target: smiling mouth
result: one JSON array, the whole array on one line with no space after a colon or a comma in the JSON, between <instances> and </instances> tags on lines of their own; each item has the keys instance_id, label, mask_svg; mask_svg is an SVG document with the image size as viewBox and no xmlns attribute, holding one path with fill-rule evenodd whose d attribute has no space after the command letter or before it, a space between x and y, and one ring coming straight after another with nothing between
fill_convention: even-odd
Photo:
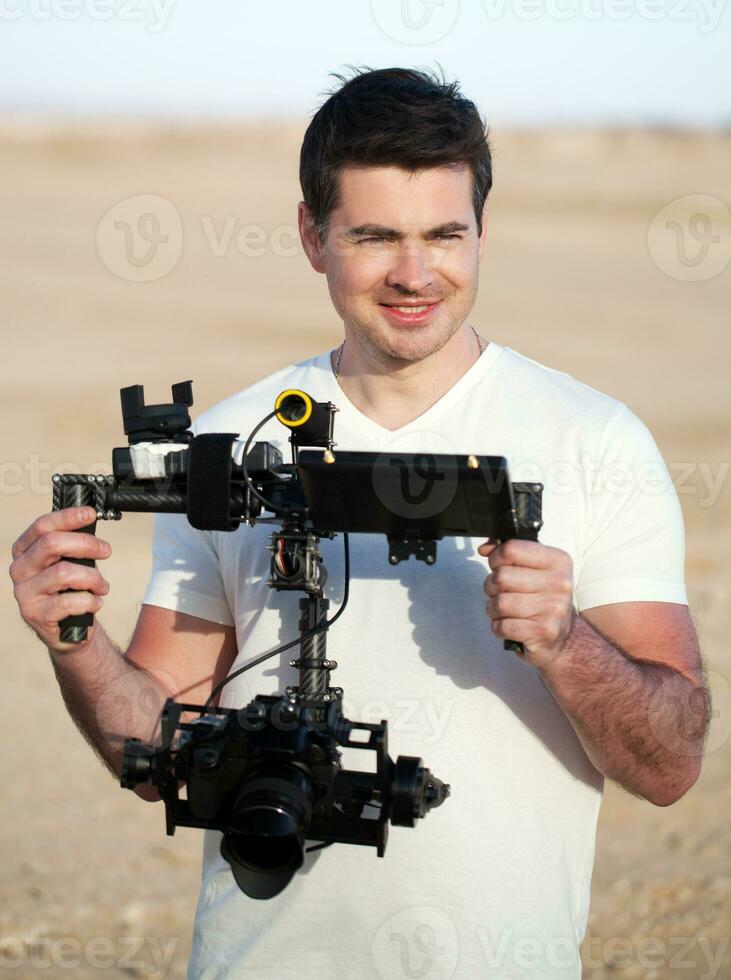
<instances>
[{"instance_id":1,"label":"smiling mouth","mask_svg":"<svg viewBox=\"0 0 731 980\"><path fill-rule=\"evenodd\" d=\"M422 312L429 308L434 303L427 303L429 304L415 305L402 305L380 304L390 309L396 310L400 312L409 313L417 313Z\"/></svg>"},{"instance_id":2,"label":"smiling mouth","mask_svg":"<svg viewBox=\"0 0 731 980\"><path fill-rule=\"evenodd\" d=\"M380 307L384 310L384 315L391 324L397 326L418 326L430 323L442 301L438 299L430 302L415 302L395 304L379 303Z\"/></svg>"}]
</instances>

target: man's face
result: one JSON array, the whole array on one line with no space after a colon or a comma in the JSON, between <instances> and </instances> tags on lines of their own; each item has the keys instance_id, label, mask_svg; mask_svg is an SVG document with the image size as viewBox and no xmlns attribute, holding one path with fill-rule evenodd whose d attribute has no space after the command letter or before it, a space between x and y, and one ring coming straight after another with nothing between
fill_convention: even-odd
<instances>
[{"instance_id":1,"label":"man's face","mask_svg":"<svg viewBox=\"0 0 731 980\"><path fill-rule=\"evenodd\" d=\"M313 267L326 275L332 302L345 324L379 363L390 364L393 360L418 361L440 350L462 325L473 306L477 292L479 263L485 238L485 220L479 236L472 201L472 173L466 165L446 165L411 173L396 167L345 167L339 176L340 204L331 212L325 242L318 242L307 207L300 204L300 226L305 247Z\"/></svg>"}]
</instances>

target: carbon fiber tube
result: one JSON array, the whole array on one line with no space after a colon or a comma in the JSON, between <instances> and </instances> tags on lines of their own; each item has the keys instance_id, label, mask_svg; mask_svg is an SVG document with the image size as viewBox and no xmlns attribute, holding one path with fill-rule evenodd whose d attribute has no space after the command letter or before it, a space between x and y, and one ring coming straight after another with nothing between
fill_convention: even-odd
<instances>
[{"instance_id":1,"label":"carbon fiber tube","mask_svg":"<svg viewBox=\"0 0 731 980\"><path fill-rule=\"evenodd\" d=\"M108 509L126 512L187 513L187 492L176 486L163 485L157 488L151 485L149 487L131 486L118 486L108 488L105 493L105 504ZM233 487L231 494L231 515L244 516L244 491L242 487Z\"/></svg>"},{"instance_id":2,"label":"carbon fiber tube","mask_svg":"<svg viewBox=\"0 0 731 980\"><path fill-rule=\"evenodd\" d=\"M96 495L94 487L88 483L71 483L60 486L60 509L85 506L95 506L95 499ZM69 643L79 643L86 640L88 627L93 624L93 613L88 613L66 617L59 624L61 641ZM62 560L77 564L93 567L95 563L94 559L76 558L63 556ZM95 534L96 524L96 518L91 524L78 529L79 532ZM66 592L75 590L62 590Z\"/></svg>"},{"instance_id":3,"label":"carbon fiber tube","mask_svg":"<svg viewBox=\"0 0 731 980\"><path fill-rule=\"evenodd\" d=\"M328 691L329 671L321 665L326 656L327 635L324 630L302 640L300 647L300 661L302 665L299 674L299 695L308 700L320 700ZM299 600L300 612L299 629L304 632L316 626L325 617L329 604L329 599L313 596L309 596Z\"/></svg>"}]
</instances>

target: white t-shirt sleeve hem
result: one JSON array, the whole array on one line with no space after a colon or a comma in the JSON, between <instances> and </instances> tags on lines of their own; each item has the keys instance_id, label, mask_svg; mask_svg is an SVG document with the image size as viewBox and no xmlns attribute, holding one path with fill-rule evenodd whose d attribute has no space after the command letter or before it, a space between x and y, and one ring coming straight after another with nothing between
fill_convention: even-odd
<instances>
[{"instance_id":1,"label":"white t-shirt sleeve hem","mask_svg":"<svg viewBox=\"0 0 731 980\"><path fill-rule=\"evenodd\" d=\"M169 609L223 625L234 626L234 621L227 603L220 602L213 598L199 593L182 589L178 585L174 597L166 590L152 587L148 589L143 598L142 603Z\"/></svg>"},{"instance_id":2,"label":"white t-shirt sleeve hem","mask_svg":"<svg viewBox=\"0 0 731 980\"><path fill-rule=\"evenodd\" d=\"M688 605L685 585L670 582L646 579L617 579L593 585L582 586L576 590L576 604L579 611L597 606L614 603L641 601L653 601L675 603Z\"/></svg>"}]
</instances>

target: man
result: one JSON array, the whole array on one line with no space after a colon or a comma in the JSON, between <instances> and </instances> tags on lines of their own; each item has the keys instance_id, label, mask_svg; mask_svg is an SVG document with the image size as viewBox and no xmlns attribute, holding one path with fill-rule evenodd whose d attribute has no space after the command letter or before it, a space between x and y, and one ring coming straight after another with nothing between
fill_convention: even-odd
<instances>
[{"instance_id":1,"label":"man","mask_svg":"<svg viewBox=\"0 0 731 980\"><path fill-rule=\"evenodd\" d=\"M435 568L413 560L391 567L380 535L351 535L352 592L347 613L330 632L328 650L338 661L346 717L366 721L389 719L391 752L419 756L451 786L451 797L415 829L392 832L384 860L365 847L337 845L310 854L288 888L270 901L254 901L239 890L220 851L220 833L206 832L190 977L522 977L528 968L543 979L581 976L578 948L586 927L597 818L605 775L658 806L680 799L698 777L707 716L700 656L685 597L683 524L676 495L656 445L644 425L621 403L484 337L467 321L476 296L492 176L490 151L480 114L456 87L424 72L392 69L358 72L327 100L310 124L302 146L299 222L303 246L313 268L324 275L346 336L339 348L284 368L212 408L196 421L195 430L251 432L284 388L298 388L338 406L336 442L345 450L505 454L513 478L544 481L544 525L540 542L443 539ZM124 722L126 735L152 738L159 707L169 694L199 704L226 674L297 633L298 608L291 596L268 589L267 524L230 533L194 531L183 516L158 515L155 526L153 571L132 643L123 655L97 626L78 650L59 643L57 622L72 612L98 611L108 587L99 571L58 561L62 555L108 558L108 544L71 531L89 518L73 509L40 518L15 542L11 572L22 614L48 646L67 703L83 732L117 774L121 748L106 737ZM222 690L221 705L239 707L256 695L280 692L297 678L286 654L238 676ZM329 574L325 593L334 606L342 601L342 541L320 544ZM258 435L286 449L287 432L273 419ZM503 650L503 638L523 641L522 656ZM155 711L142 713L152 691Z\"/></svg>"}]
</instances>

